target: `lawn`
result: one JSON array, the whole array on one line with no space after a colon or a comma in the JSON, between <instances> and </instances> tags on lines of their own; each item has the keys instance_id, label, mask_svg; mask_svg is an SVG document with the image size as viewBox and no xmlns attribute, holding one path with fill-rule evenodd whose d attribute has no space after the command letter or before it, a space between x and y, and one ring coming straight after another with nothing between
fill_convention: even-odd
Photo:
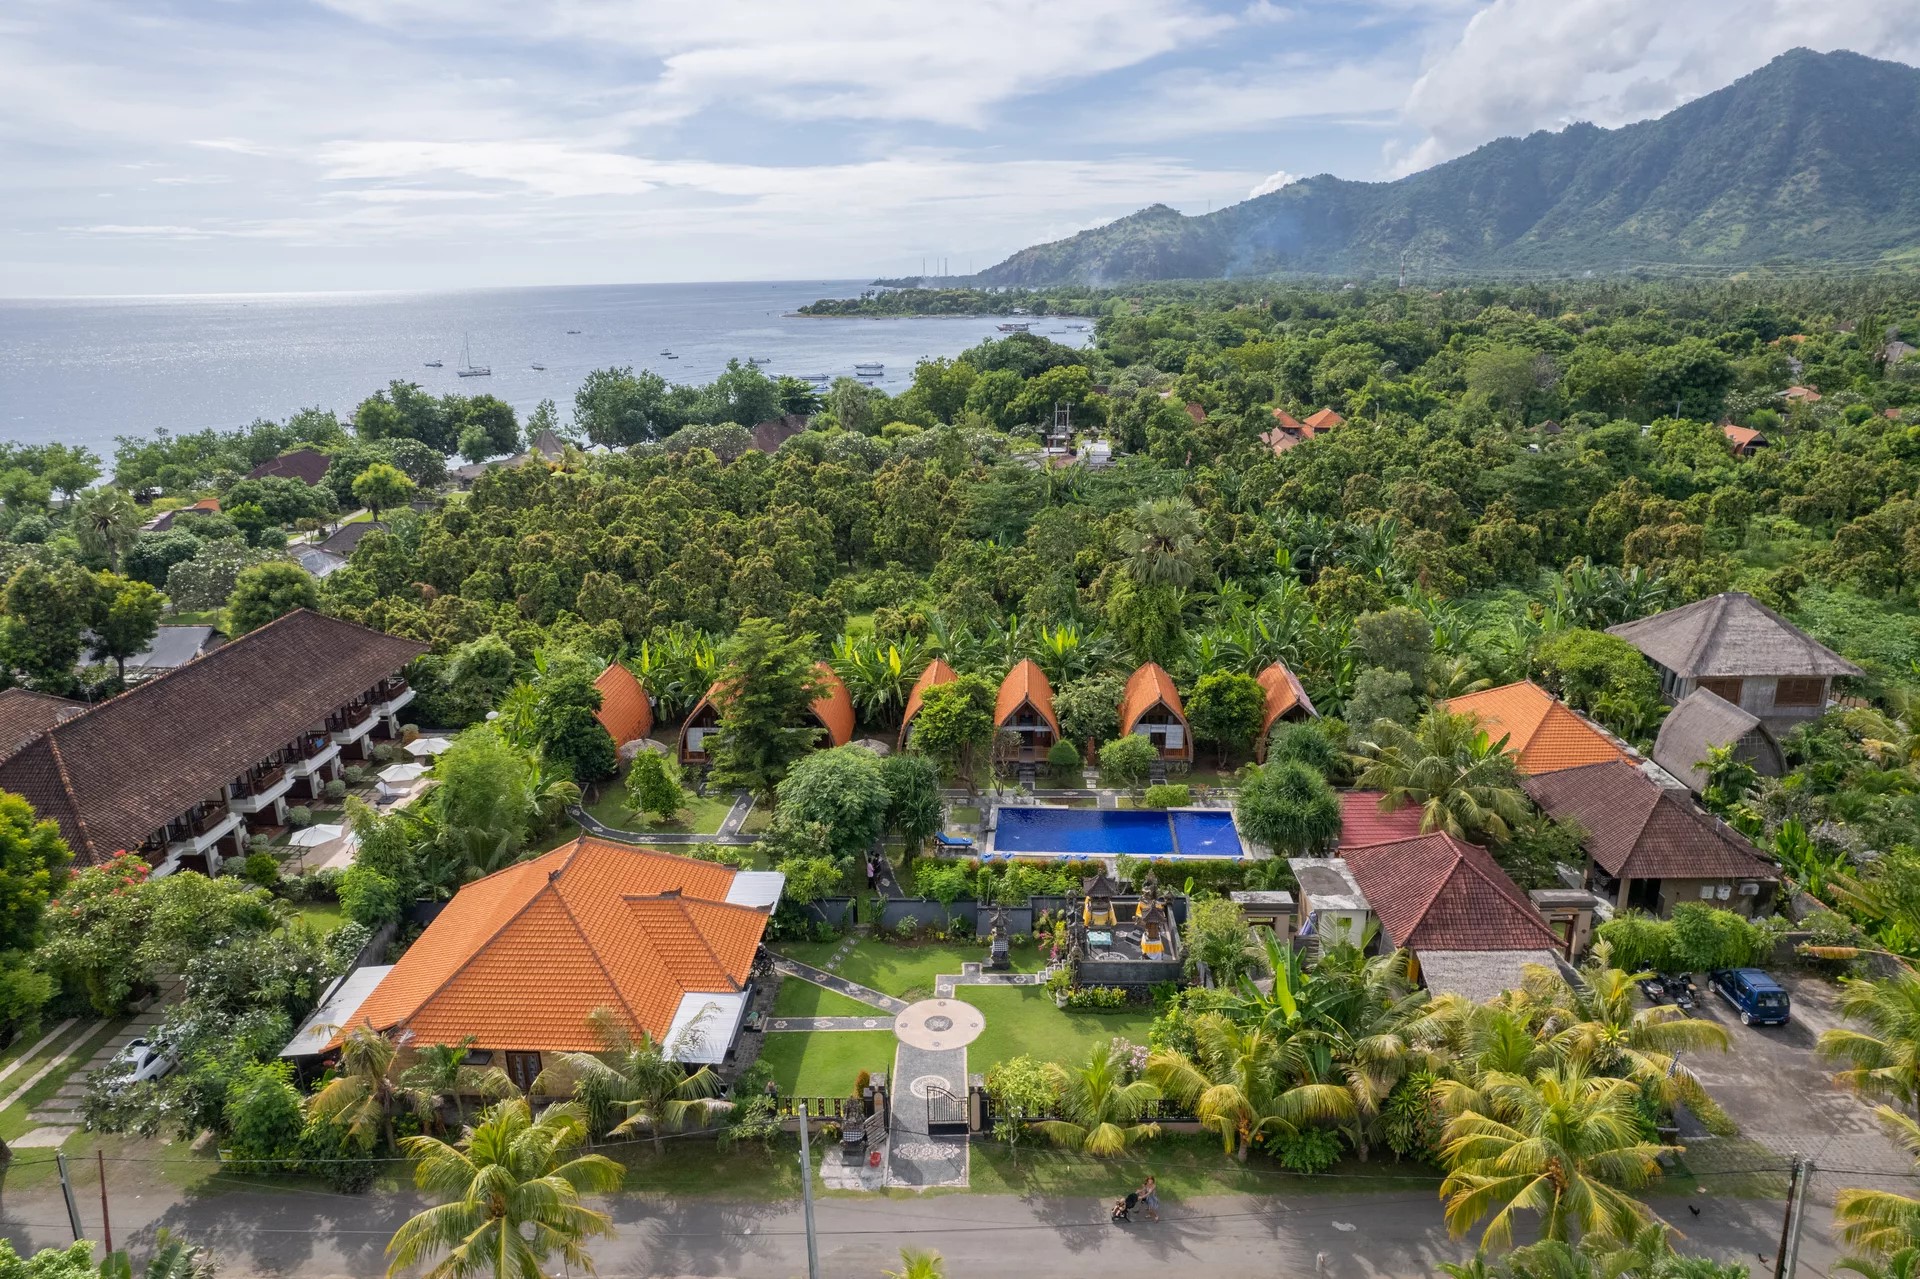
<instances>
[{"instance_id":1,"label":"lawn","mask_svg":"<svg viewBox=\"0 0 1920 1279\"><path fill-rule=\"evenodd\" d=\"M773 1009L775 1017L874 1016L885 1018L889 1015L870 1006L797 977L782 978Z\"/></svg>"},{"instance_id":2,"label":"lawn","mask_svg":"<svg viewBox=\"0 0 1920 1279\"><path fill-rule=\"evenodd\" d=\"M1096 1159L1058 1151L1044 1145L1030 1145L1019 1153L1017 1166L1008 1147L998 1142L980 1142L973 1145L969 1185L972 1193L1011 1194L1033 1197L1094 1197L1111 1200L1151 1175L1156 1176L1164 1206L1204 1195L1249 1194L1292 1196L1308 1193L1397 1192L1426 1201L1438 1191L1439 1173L1419 1165L1345 1160L1332 1176L1291 1176L1269 1159L1256 1154L1244 1165L1222 1152L1219 1139L1211 1134L1170 1133L1143 1143L1115 1159Z\"/></svg>"},{"instance_id":3,"label":"lawn","mask_svg":"<svg viewBox=\"0 0 1920 1279\"><path fill-rule=\"evenodd\" d=\"M978 825L982 819L982 809L977 806L955 805L948 810L949 823L963 825Z\"/></svg>"},{"instance_id":4,"label":"lawn","mask_svg":"<svg viewBox=\"0 0 1920 1279\"><path fill-rule=\"evenodd\" d=\"M969 1071L983 1072L996 1062L1024 1054L1069 1065L1084 1063L1093 1047L1104 1046L1116 1036L1144 1046L1155 1015L1150 1005L1120 1013L1068 1012L1055 1007L1051 993L1040 987L964 987L956 990L956 996L980 1009L985 1018L986 1028L969 1049Z\"/></svg>"},{"instance_id":5,"label":"lawn","mask_svg":"<svg viewBox=\"0 0 1920 1279\"><path fill-rule=\"evenodd\" d=\"M891 1072L896 1039L890 1029L877 1031L768 1033L760 1060L766 1063L783 1094L798 1096L838 1097L850 1096L859 1071Z\"/></svg>"},{"instance_id":6,"label":"lawn","mask_svg":"<svg viewBox=\"0 0 1920 1279\"><path fill-rule=\"evenodd\" d=\"M125 1022L117 1019L106 1022L84 1021L71 1028L20 1067L0 1088L0 1092L9 1094L21 1087L38 1071L56 1058L65 1047L78 1043L79 1047L68 1060L49 1072L0 1114L0 1141L13 1141L34 1128L27 1116L37 1107L52 1097L71 1078L84 1078L84 1070L94 1054L114 1036Z\"/></svg>"},{"instance_id":7,"label":"lawn","mask_svg":"<svg viewBox=\"0 0 1920 1279\"><path fill-rule=\"evenodd\" d=\"M329 935L344 922L344 912L337 902L314 902L297 905L294 918L308 924L322 937Z\"/></svg>"},{"instance_id":8,"label":"lawn","mask_svg":"<svg viewBox=\"0 0 1920 1279\"><path fill-rule=\"evenodd\" d=\"M896 944L862 939L834 972L838 975L887 994L910 1000L931 996L936 975L959 975L962 963L984 961L985 944L965 943ZM823 968L839 947L840 943L797 943L781 943L779 951L801 962ZM1017 971L1039 971L1043 966L1039 951L1029 945L1012 950L1013 965Z\"/></svg>"},{"instance_id":9,"label":"lawn","mask_svg":"<svg viewBox=\"0 0 1920 1279\"><path fill-rule=\"evenodd\" d=\"M731 798L693 797L672 822L660 823L652 815L634 814L626 807L626 793L623 785L609 784L603 793L586 811L611 828L637 832L657 831L662 832L711 834L717 832L731 807Z\"/></svg>"}]
</instances>

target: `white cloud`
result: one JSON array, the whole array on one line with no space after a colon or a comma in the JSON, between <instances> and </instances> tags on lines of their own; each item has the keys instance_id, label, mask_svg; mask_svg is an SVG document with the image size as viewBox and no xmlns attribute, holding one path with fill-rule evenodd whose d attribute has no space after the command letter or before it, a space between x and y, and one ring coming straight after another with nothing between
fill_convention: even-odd
<instances>
[{"instance_id":1,"label":"white cloud","mask_svg":"<svg viewBox=\"0 0 1920 1279\"><path fill-rule=\"evenodd\" d=\"M1390 144L1386 154L1392 171L1403 175L1453 157L1495 138L1586 120L1609 128L1654 116L1729 83L1790 48L1839 49L1905 61L1920 59L1920 29L1911 4L1887 4L1880 0L1827 0L1817 6L1786 0L1494 0L1474 14L1457 37L1432 56L1406 96L1403 114L1416 133L1411 144Z\"/></svg>"},{"instance_id":2,"label":"white cloud","mask_svg":"<svg viewBox=\"0 0 1920 1279\"><path fill-rule=\"evenodd\" d=\"M1255 198L1278 190L1300 180L1302 175L1293 174L1283 169L1268 176L1250 190L1248 198Z\"/></svg>"}]
</instances>

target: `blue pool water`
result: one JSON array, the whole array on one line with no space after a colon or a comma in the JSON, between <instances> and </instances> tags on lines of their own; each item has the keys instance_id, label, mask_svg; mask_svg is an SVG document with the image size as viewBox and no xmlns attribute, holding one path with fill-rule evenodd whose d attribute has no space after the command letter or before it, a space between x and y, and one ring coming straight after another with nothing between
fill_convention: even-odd
<instances>
[{"instance_id":1,"label":"blue pool water","mask_svg":"<svg viewBox=\"0 0 1920 1279\"><path fill-rule=\"evenodd\" d=\"M1162 812L1002 807L999 811L992 849L998 853L1120 855L1149 858L1237 858L1244 855L1230 812L1190 809Z\"/></svg>"}]
</instances>

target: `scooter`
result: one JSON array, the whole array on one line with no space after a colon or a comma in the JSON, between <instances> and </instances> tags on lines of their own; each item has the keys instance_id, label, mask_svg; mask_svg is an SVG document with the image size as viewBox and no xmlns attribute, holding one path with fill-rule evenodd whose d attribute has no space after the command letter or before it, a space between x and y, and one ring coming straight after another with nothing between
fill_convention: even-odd
<instances>
[{"instance_id":1,"label":"scooter","mask_svg":"<svg viewBox=\"0 0 1920 1279\"><path fill-rule=\"evenodd\" d=\"M1663 980L1658 975L1641 980L1638 984L1640 990L1651 1005L1660 1006L1670 1003Z\"/></svg>"},{"instance_id":2,"label":"scooter","mask_svg":"<svg viewBox=\"0 0 1920 1279\"><path fill-rule=\"evenodd\" d=\"M1689 974L1677 974L1666 977L1664 983L1668 1001L1687 1013L1693 1011L1696 1005L1694 985Z\"/></svg>"}]
</instances>

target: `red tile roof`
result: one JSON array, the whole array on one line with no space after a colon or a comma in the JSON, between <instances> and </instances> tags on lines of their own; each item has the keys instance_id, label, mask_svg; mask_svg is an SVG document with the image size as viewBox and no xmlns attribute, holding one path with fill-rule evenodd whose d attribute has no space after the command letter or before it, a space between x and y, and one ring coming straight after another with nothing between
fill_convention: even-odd
<instances>
[{"instance_id":1,"label":"red tile roof","mask_svg":"<svg viewBox=\"0 0 1920 1279\"><path fill-rule=\"evenodd\" d=\"M1525 779L1523 785L1535 802L1555 820L1575 822L1585 833L1582 845L1600 868L1616 878L1778 879L1774 864L1731 829L1694 804L1687 791L1661 786L1636 767L1617 762L1594 764Z\"/></svg>"},{"instance_id":2,"label":"red tile roof","mask_svg":"<svg viewBox=\"0 0 1920 1279\"><path fill-rule=\"evenodd\" d=\"M1028 704L1045 720L1057 738L1060 732L1053 705L1053 696L1049 681L1043 670L1031 659L1024 659L1011 670L999 686L994 717L995 725L1005 725L1023 704Z\"/></svg>"},{"instance_id":3,"label":"red tile roof","mask_svg":"<svg viewBox=\"0 0 1920 1279\"><path fill-rule=\"evenodd\" d=\"M1488 735L1496 740L1503 736L1519 770L1524 776L1600 762L1631 760L1622 748L1542 687L1530 681L1523 681L1452 698L1441 704L1451 713L1475 715Z\"/></svg>"},{"instance_id":4,"label":"red tile roof","mask_svg":"<svg viewBox=\"0 0 1920 1279\"><path fill-rule=\"evenodd\" d=\"M852 740L856 722L855 711L847 688L829 664L822 661L816 663L816 671L825 688L824 694L812 703L811 711L827 731L829 745L835 747L844 745Z\"/></svg>"},{"instance_id":5,"label":"red tile roof","mask_svg":"<svg viewBox=\"0 0 1920 1279\"><path fill-rule=\"evenodd\" d=\"M916 679L907 696L898 741L899 746L904 747L909 726L921 707L926 692L934 687L957 680L957 674L951 666L941 658L936 657L928 663Z\"/></svg>"},{"instance_id":6,"label":"red tile roof","mask_svg":"<svg viewBox=\"0 0 1920 1279\"><path fill-rule=\"evenodd\" d=\"M1293 432L1297 432L1303 429L1303 423L1283 409L1275 408L1272 412L1272 418L1280 427Z\"/></svg>"},{"instance_id":7,"label":"red tile roof","mask_svg":"<svg viewBox=\"0 0 1920 1279\"><path fill-rule=\"evenodd\" d=\"M1306 419L1304 425L1316 431L1323 431L1344 424L1345 419L1331 408L1323 408Z\"/></svg>"},{"instance_id":8,"label":"red tile roof","mask_svg":"<svg viewBox=\"0 0 1920 1279\"><path fill-rule=\"evenodd\" d=\"M1265 708L1263 721L1255 752L1257 761L1264 762L1268 735L1277 720L1296 711L1303 711L1306 716L1317 717L1317 712L1300 682L1285 665L1275 662L1262 671L1257 678L1265 694Z\"/></svg>"},{"instance_id":9,"label":"red tile roof","mask_svg":"<svg viewBox=\"0 0 1920 1279\"><path fill-rule=\"evenodd\" d=\"M24 795L42 818L57 821L80 866L96 865L121 850L136 850L149 835L197 804L222 796L225 786L426 652L428 646L304 609L294 611L193 661L161 673L44 731L0 761L0 788Z\"/></svg>"},{"instance_id":10,"label":"red tile roof","mask_svg":"<svg viewBox=\"0 0 1920 1279\"><path fill-rule=\"evenodd\" d=\"M1736 453L1745 454L1757 443L1765 443L1763 433L1756 429L1746 428L1730 423L1726 423L1721 426L1723 434L1733 446Z\"/></svg>"},{"instance_id":11,"label":"red tile roof","mask_svg":"<svg viewBox=\"0 0 1920 1279\"><path fill-rule=\"evenodd\" d=\"M1441 831L1409 839L1342 849L1340 854L1390 943L1399 948L1449 951L1555 950L1560 942L1530 900L1485 851Z\"/></svg>"},{"instance_id":12,"label":"red tile roof","mask_svg":"<svg viewBox=\"0 0 1920 1279\"><path fill-rule=\"evenodd\" d=\"M1412 838L1421 834L1422 814L1421 806L1410 804L1385 813L1379 808L1385 792L1364 790L1340 791L1342 826L1339 843L1341 847L1368 845Z\"/></svg>"},{"instance_id":13,"label":"red tile roof","mask_svg":"<svg viewBox=\"0 0 1920 1279\"><path fill-rule=\"evenodd\" d=\"M630 670L619 662L609 665L595 681L595 686L602 693L602 704L595 716L618 746L648 735L653 729L653 712L647 693Z\"/></svg>"},{"instance_id":14,"label":"red tile roof","mask_svg":"<svg viewBox=\"0 0 1920 1279\"><path fill-rule=\"evenodd\" d=\"M454 1043L472 1034L485 1049L590 1052L601 1048L587 1017L601 1007L612 1011L628 1031L664 1038L685 994L743 991L769 918L768 909L726 903L737 872L724 866L583 836L577 842L464 886L374 990L355 1017L383 1031L408 1031L416 1044Z\"/></svg>"}]
</instances>

